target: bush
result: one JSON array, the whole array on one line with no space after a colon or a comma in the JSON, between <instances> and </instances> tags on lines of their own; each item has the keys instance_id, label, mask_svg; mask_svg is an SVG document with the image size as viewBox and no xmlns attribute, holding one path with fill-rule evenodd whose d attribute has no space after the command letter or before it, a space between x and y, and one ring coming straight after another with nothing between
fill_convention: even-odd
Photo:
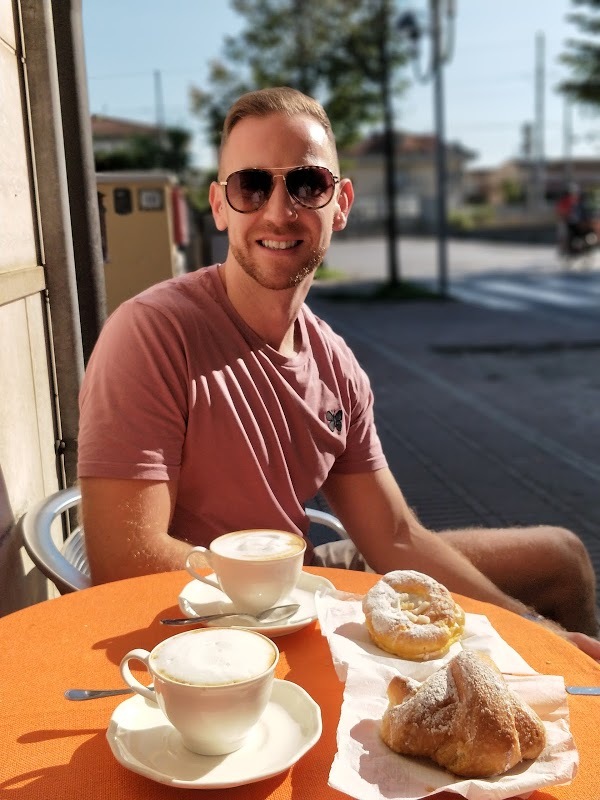
<instances>
[{"instance_id":1,"label":"bush","mask_svg":"<svg viewBox=\"0 0 600 800\"><path fill-rule=\"evenodd\" d=\"M448 220L451 227L458 231L469 231L490 224L494 218L494 213L492 207L487 205L478 205L474 206L465 206L459 209L454 209L449 213Z\"/></svg>"}]
</instances>

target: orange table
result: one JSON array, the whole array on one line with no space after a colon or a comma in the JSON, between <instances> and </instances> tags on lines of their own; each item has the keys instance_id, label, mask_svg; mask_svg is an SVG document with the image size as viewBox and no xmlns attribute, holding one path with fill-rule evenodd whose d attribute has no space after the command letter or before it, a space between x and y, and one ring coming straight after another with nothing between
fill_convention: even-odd
<instances>
[{"instance_id":1,"label":"orange table","mask_svg":"<svg viewBox=\"0 0 600 800\"><path fill-rule=\"evenodd\" d=\"M124 769L112 756L105 734L112 711L123 698L118 697L75 703L63 699L63 691L69 687L105 688L122 686L118 665L122 656L133 647L150 648L173 632L158 623L160 616L178 616L177 595L190 579L186 572L174 572L115 582L43 602L0 619L0 724L1 728L0 795L8 800L44 800L125 798L129 800L201 796L249 800L271 798L275 800L328 800L347 796L327 786L329 770L336 751L336 732L344 688L335 675L328 646L316 623L276 641L282 653L276 675L302 685L321 706L323 718L323 735L317 745L286 773L248 786L216 790L178 789L160 784ZM496 607L457 596L466 611L486 614L498 632L539 672L564 676L568 684L600 684L600 665L542 627ZM579 773L571 785L545 789L532 793L531 800L598 800L600 796L600 774L597 749L600 697L569 696L572 732L580 754ZM309 567L308 571L328 577L338 589L363 593L377 580L377 575Z\"/></svg>"}]
</instances>

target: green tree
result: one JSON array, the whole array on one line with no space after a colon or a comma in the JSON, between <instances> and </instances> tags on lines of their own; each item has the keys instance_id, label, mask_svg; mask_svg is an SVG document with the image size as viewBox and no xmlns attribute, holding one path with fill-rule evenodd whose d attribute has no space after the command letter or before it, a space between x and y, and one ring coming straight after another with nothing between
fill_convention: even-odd
<instances>
[{"instance_id":1,"label":"green tree","mask_svg":"<svg viewBox=\"0 0 600 800\"><path fill-rule=\"evenodd\" d=\"M133 137L129 143L118 149L108 152L98 152L95 157L97 171L145 169L165 169L174 172L182 178L190 167L190 149L191 133L183 128L169 127L164 130L161 136L150 136L146 135Z\"/></svg>"},{"instance_id":2,"label":"green tree","mask_svg":"<svg viewBox=\"0 0 600 800\"><path fill-rule=\"evenodd\" d=\"M212 62L207 88L192 87L190 94L192 111L204 122L210 142L218 148L223 120L230 105L244 92L270 86L289 85L319 99L327 111L340 149L346 148L377 123L383 122L386 135L386 161L389 233L391 238L395 237L394 189L392 97L398 95L405 86L397 69L406 62L406 43L394 29L398 13L394 0L231 0L232 6L248 22L238 37L226 36L223 59ZM397 282L394 247L390 247L391 283Z\"/></svg>"},{"instance_id":3,"label":"green tree","mask_svg":"<svg viewBox=\"0 0 600 800\"><path fill-rule=\"evenodd\" d=\"M503 201L509 205L523 205L526 198L525 189L521 180L514 178L507 178L501 182L501 190Z\"/></svg>"},{"instance_id":4,"label":"green tree","mask_svg":"<svg viewBox=\"0 0 600 800\"><path fill-rule=\"evenodd\" d=\"M207 88L191 87L191 109L204 121L211 143L218 145L222 122L229 106L245 91L276 85L289 85L316 97L323 103L331 120L340 149L354 142L366 128L383 119L382 85L394 69L405 62L405 54L399 36L392 36L390 29L394 22L395 3L391 0L231 0L233 8L248 22L238 37L226 36L222 59L212 63ZM387 53L382 53L382 38L384 34L388 42ZM396 79L393 89L399 92L404 84Z\"/></svg>"},{"instance_id":5,"label":"green tree","mask_svg":"<svg viewBox=\"0 0 600 800\"><path fill-rule=\"evenodd\" d=\"M586 8L568 15L567 19L576 27L583 38L571 38L566 41L566 50L561 57L561 61L570 69L571 77L560 84L560 90L573 100L577 102L593 108L600 105L600 0L571 0L573 5Z\"/></svg>"}]
</instances>

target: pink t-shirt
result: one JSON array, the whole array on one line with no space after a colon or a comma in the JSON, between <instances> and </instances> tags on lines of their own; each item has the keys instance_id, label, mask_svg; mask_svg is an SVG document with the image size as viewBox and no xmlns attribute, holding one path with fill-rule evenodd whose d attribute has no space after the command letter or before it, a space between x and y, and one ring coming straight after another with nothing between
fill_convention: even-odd
<instances>
[{"instance_id":1,"label":"pink t-shirt","mask_svg":"<svg viewBox=\"0 0 600 800\"><path fill-rule=\"evenodd\" d=\"M194 544L208 545L214 537L228 531L257 527L289 530L305 535L309 527L303 507L319 490L329 473L359 473L387 467L373 419L373 398L368 379L345 342L303 305L297 320L300 351L288 358L263 342L245 323L230 303L215 265L163 282L122 304L106 322L89 362L80 395L79 476L179 481L170 534Z\"/></svg>"}]
</instances>

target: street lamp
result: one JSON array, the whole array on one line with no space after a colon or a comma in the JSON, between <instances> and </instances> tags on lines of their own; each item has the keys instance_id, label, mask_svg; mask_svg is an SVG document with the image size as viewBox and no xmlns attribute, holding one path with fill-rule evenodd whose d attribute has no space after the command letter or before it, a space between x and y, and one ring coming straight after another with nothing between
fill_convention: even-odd
<instances>
[{"instance_id":1,"label":"street lamp","mask_svg":"<svg viewBox=\"0 0 600 800\"><path fill-rule=\"evenodd\" d=\"M444 110L443 79L442 68L451 58L454 42L454 18L456 14L456 0L429 0L429 24L422 27L415 12L409 11L402 14L397 21L397 28L410 42L410 53L418 80L423 83L434 80L435 153L436 177L436 210L438 257L438 291L441 296L446 296L448 287L447 246L447 177ZM420 46L423 33L428 33L431 38L431 54L429 66L422 72ZM445 26L442 19L445 12Z\"/></svg>"}]
</instances>

